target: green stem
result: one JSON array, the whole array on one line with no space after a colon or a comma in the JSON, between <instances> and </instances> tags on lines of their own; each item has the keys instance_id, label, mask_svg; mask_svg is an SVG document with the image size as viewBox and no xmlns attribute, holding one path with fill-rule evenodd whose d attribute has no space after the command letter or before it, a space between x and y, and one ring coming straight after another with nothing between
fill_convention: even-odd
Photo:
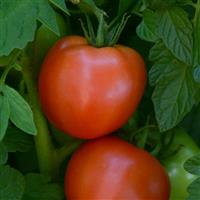
<instances>
[{"instance_id":1,"label":"green stem","mask_svg":"<svg viewBox=\"0 0 200 200\"><path fill-rule=\"evenodd\" d=\"M90 35L90 41L92 45L95 41L95 35L92 23L91 22L89 15L86 13L85 14L87 22L89 37Z\"/></svg>"},{"instance_id":2,"label":"green stem","mask_svg":"<svg viewBox=\"0 0 200 200\"><path fill-rule=\"evenodd\" d=\"M16 61L16 60L21 53L21 51L18 51L14 56L6 67L1 77L0 82L2 84L4 84L6 80L6 78L9 72L13 67L13 63L17 62Z\"/></svg>"},{"instance_id":3,"label":"green stem","mask_svg":"<svg viewBox=\"0 0 200 200\"><path fill-rule=\"evenodd\" d=\"M132 11L132 13L141 18L144 16L140 13L136 11Z\"/></svg>"},{"instance_id":4,"label":"green stem","mask_svg":"<svg viewBox=\"0 0 200 200\"><path fill-rule=\"evenodd\" d=\"M143 133L141 133L141 137L142 136L139 140L138 142L137 140L137 146L144 149L147 141L149 132L149 128L145 128L147 129L144 129ZM147 118L147 120L145 126L148 127L146 126L151 126L149 125L150 117L149 115Z\"/></svg>"},{"instance_id":5,"label":"green stem","mask_svg":"<svg viewBox=\"0 0 200 200\"><path fill-rule=\"evenodd\" d=\"M98 20L99 22L101 19L101 15L107 16L107 14L101 9L97 7L94 1L90 0L82 0L78 1L74 4L77 4L79 7L81 11L82 9L83 13L87 13L88 11L94 14ZM73 3L73 0L70 1Z\"/></svg>"},{"instance_id":6,"label":"green stem","mask_svg":"<svg viewBox=\"0 0 200 200\"><path fill-rule=\"evenodd\" d=\"M54 150L52 142L50 136L47 123L45 118L41 110L39 101L38 96L37 86L36 82L33 77L33 73L27 59L22 60L22 67L23 67L22 71L25 82L27 87L29 98L30 104L32 108L34 119L34 121L36 125L37 130L37 134L35 137L35 143L39 166L41 172L50 175L53 177L55 173L54 170L55 166L54 165L54 158L53 154Z\"/></svg>"},{"instance_id":7,"label":"green stem","mask_svg":"<svg viewBox=\"0 0 200 200\"><path fill-rule=\"evenodd\" d=\"M105 42L105 34L104 36L105 30L105 23L104 16L102 13L101 16L99 20L100 20L99 23L98 30L97 30L96 45L97 47L101 47L105 45L104 40Z\"/></svg>"},{"instance_id":8,"label":"green stem","mask_svg":"<svg viewBox=\"0 0 200 200\"><path fill-rule=\"evenodd\" d=\"M196 9L196 4L191 1L191 2L186 3L186 5L189 5Z\"/></svg>"},{"instance_id":9,"label":"green stem","mask_svg":"<svg viewBox=\"0 0 200 200\"><path fill-rule=\"evenodd\" d=\"M81 25L84 32L84 34L89 43L97 47L100 47L105 46L105 34L107 26L104 17L108 15L102 10L96 6L95 2L91 0L70 0L72 3L77 5L82 12L83 13L86 15L87 24L88 32L87 30L84 26L83 22L81 20ZM96 17L98 21L98 25L96 39L95 36L93 28L91 21L89 17L90 14L92 14Z\"/></svg>"},{"instance_id":10,"label":"green stem","mask_svg":"<svg viewBox=\"0 0 200 200\"><path fill-rule=\"evenodd\" d=\"M12 68L12 65L8 65L5 69L2 75L0 80L0 84L4 84L7 76L9 72Z\"/></svg>"},{"instance_id":11,"label":"green stem","mask_svg":"<svg viewBox=\"0 0 200 200\"><path fill-rule=\"evenodd\" d=\"M66 157L70 155L79 147L82 142L83 144L83 141L81 140L77 140L73 141L70 145L69 143L67 146L60 147L62 148L56 150L55 152L56 156L57 157L56 162L59 168L60 165Z\"/></svg>"},{"instance_id":12,"label":"green stem","mask_svg":"<svg viewBox=\"0 0 200 200\"><path fill-rule=\"evenodd\" d=\"M83 21L80 19L81 27L84 33L84 35L87 41L90 43L92 42L91 39L91 38L87 30L84 25Z\"/></svg>"},{"instance_id":13,"label":"green stem","mask_svg":"<svg viewBox=\"0 0 200 200\"><path fill-rule=\"evenodd\" d=\"M29 99L29 102L31 106L33 112L34 120L37 130L37 134L34 139L40 171L42 173L47 174L53 178L51 179L55 179L58 175L60 166L63 160L68 156L80 145L82 141L78 140L75 141L67 146L63 146L62 148L58 149L55 148L52 142L49 131L47 122L42 112L38 96L37 83L34 78L34 74L30 65L29 64L28 59L24 58L21 63L23 76L27 87Z\"/></svg>"},{"instance_id":14,"label":"green stem","mask_svg":"<svg viewBox=\"0 0 200 200\"><path fill-rule=\"evenodd\" d=\"M141 128L134 132L134 134L132 134L130 138L130 142L133 142L133 140L135 136L143 131L145 131L147 129L153 128L157 128L157 126L155 125L146 125L142 127Z\"/></svg>"},{"instance_id":15,"label":"green stem","mask_svg":"<svg viewBox=\"0 0 200 200\"><path fill-rule=\"evenodd\" d=\"M157 143L155 149L154 147L153 151L150 152L151 154L152 155L156 157L156 155L157 157L161 149L161 143Z\"/></svg>"},{"instance_id":16,"label":"green stem","mask_svg":"<svg viewBox=\"0 0 200 200\"><path fill-rule=\"evenodd\" d=\"M130 16L130 15L123 14L125 15L123 16L121 22L119 23L115 32L113 35L113 36L109 44L109 46L112 46L117 43L118 40L127 22Z\"/></svg>"}]
</instances>

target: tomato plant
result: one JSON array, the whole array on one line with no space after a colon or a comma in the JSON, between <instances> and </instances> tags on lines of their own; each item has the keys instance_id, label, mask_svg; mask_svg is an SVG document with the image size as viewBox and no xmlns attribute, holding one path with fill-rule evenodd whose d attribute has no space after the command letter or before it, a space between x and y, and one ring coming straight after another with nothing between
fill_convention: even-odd
<instances>
[{"instance_id":1,"label":"tomato plant","mask_svg":"<svg viewBox=\"0 0 200 200\"><path fill-rule=\"evenodd\" d=\"M124 124L135 110L143 94L146 81L146 74L144 62L140 55L135 51L127 47L121 45L117 45L113 47L108 47L96 48L88 45L84 38L76 36L70 36L59 41L48 54L41 69L39 83L39 90L42 107L48 118L57 128L76 137L85 138L95 138L113 132Z\"/></svg>"},{"instance_id":2,"label":"tomato plant","mask_svg":"<svg viewBox=\"0 0 200 200\"><path fill-rule=\"evenodd\" d=\"M200 0L172 0L168 1L158 0L115 0L111 2L104 0L0 0L0 200L36 200L40 199L61 200L73 198L74 193L81 198L90 194L101 199L105 196L116 198L120 194L124 200L133 199L152 199L187 200L200 199L200 159L199 152L200 136L199 132L200 100Z\"/></svg>"},{"instance_id":3,"label":"tomato plant","mask_svg":"<svg viewBox=\"0 0 200 200\"><path fill-rule=\"evenodd\" d=\"M169 197L169 182L167 174L162 166L155 158L145 151L134 146L116 137L109 136L106 137L90 141L83 144L74 154L69 162L65 178L65 192L67 199L95 199L93 200L102 199L136 199L141 200L150 199L167 200Z\"/></svg>"}]
</instances>

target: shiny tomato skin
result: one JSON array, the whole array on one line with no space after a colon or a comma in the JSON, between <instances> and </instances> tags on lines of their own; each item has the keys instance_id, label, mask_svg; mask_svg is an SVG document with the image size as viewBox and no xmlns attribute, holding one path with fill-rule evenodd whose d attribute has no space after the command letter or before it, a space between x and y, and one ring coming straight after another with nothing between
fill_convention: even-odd
<instances>
[{"instance_id":1,"label":"shiny tomato skin","mask_svg":"<svg viewBox=\"0 0 200 200\"><path fill-rule=\"evenodd\" d=\"M65 177L65 193L67 200L142 200L169 200L169 180L167 174L164 169L156 159L147 152L134 146L123 140L113 136L107 136L97 139L91 140L82 145L73 155L67 166Z\"/></svg>"},{"instance_id":2,"label":"shiny tomato skin","mask_svg":"<svg viewBox=\"0 0 200 200\"><path fill-rule=\"evenodd\" d=\"M113 47L108 47L96 48L88 44L84 38L79 36L69 36L60 40L49 52L42 66L39 78L39 92L42 108L48 119L59 129L75 137L86 139L94 138L108 134L121 127L128 119L135 110L144 92L146 81L146 73L144 61L138 53L134 50L125 46L117 45Z\"/></svg>"}]
</instances>

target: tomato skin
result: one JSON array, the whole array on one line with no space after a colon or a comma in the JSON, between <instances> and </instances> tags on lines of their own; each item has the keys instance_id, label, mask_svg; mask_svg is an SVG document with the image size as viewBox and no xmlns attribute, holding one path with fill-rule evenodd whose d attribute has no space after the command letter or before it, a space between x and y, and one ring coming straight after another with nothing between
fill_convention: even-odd
<instances>
[{"instance_id":1,"label":"tomato skin","mask_svg":"<svg viewBox=\"0 0 200 200\"><path fill-rule=\"evenodd\" d=\"M126 200L168 200L169 194L169 182L167 174L164 169L156 159L147 152L134 146L119 138L112 136L108 136L97 139L91 140L82 145L73 155L68 164L65 177L65 193L68 200L76 199L77 200L105 200L117 200L121 199Z\"/></svg>"},{"instance_id":2,"label":"tomato skin","mask_svg":"<svg viewBox=\"0 0 200 200\"><path fill-rule=\"evenodd\" d=\"M85 139L94 138L107 134L119 128L124 124L135 110L143 94L146 81L146 73L144 61L137 52L127 47L119 45L111 47L96 48L87 44L86 40L82 37L78 36L71 36L61 39L51 50L45 60L40 73L39 82L39 90L40 98L43 110L49 120L59 129L76 137Z\"/></svg>"},{"instance_id":3,"label":"tomato skin","mask_svg":"<svg viewBox=\"0 0 200 200\"><path fill-rule=\"evenodd\" d=\"M177 129L176 128L173 142L167 150L168 151L173 151L175 150L181 145L180 149L177 153L169 157L168 157L162 161L169 175L170 180L171 184L171 189L170 200L186 199L188 196L187 188L190 184L197 176L191 174L184 169L184 165L185 161L196 154L200 152L200 150L191 137L182 129Z\"/></svg>"}]
</instances>

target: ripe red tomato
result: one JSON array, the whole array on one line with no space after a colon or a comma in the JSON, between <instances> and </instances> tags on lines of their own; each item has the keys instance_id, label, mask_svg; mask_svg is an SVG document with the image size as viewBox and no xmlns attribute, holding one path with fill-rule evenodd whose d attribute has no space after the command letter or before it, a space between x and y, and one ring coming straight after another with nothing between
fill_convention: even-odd
<instances>
[{"instance_id":1,"label":"ripe red tomato","mask_svg":"<svg viewBox=\"0 0 200 200\"><path fill-rule=\"evenodd\" d=\"M156 159L147 152L132 145L116 137L110 136L105 137L89 141L82 145L74 154L69 162L66 172L65 179L65 193L68 200L134 200L169 200L169 180L167 174L164 169Z\"/></svg>"},{"instance_id":2,"label":"ripe red tomato","mask_svg":"<svg viewBox=\"0 0 200 200\"><path fill-rule=\"evenodd\" d=\"M143 94L146 81L146 73L144 61L138 53L132 49L124 46L118 45L111 47L107 47L97 48L89 45L83 37L75 36L70 36L62 39L50 50L43 64L39 78L39 92L42 108L48 119L59 129L76 137L83 138L95 138L109 133L121 127L128 119L135 110Z\"/></svg>"}]
</instances>

